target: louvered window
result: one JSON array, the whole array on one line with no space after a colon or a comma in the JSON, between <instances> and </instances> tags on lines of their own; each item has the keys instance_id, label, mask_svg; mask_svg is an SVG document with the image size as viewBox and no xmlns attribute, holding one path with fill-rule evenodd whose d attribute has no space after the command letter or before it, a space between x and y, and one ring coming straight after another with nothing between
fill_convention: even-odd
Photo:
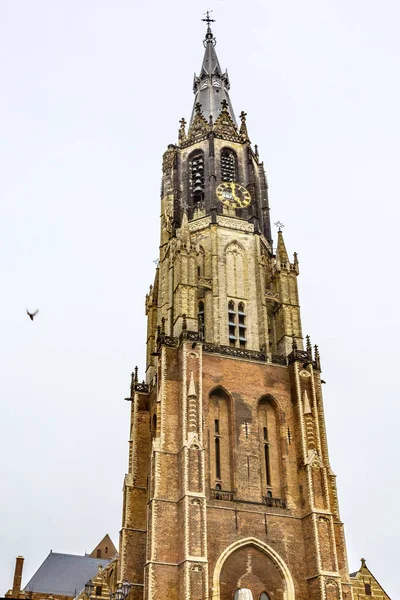
<instances>
[{"instance_id":1,"label":"louvered window","mask_svg":"<svg viewBox=\"0 0 400 600\"><path fill-rule=\"evenodd\" d=\"M221 153L221 181L237 181L236 164L236 157L233 151L228 149L224 149Z\"/></svg>"},{"instance_id":2,"label":"louvered window","mask_svg":"<svg viewBox=\"0 0 400 600\"><path fill-rule=\"evenodd\" d=\"M191 158L189 162L189 178L190 194L192 201L193 205L199 204L203 201L204 197L204 156L202 152L196 152Z\"/></svg>"}]
</instances>

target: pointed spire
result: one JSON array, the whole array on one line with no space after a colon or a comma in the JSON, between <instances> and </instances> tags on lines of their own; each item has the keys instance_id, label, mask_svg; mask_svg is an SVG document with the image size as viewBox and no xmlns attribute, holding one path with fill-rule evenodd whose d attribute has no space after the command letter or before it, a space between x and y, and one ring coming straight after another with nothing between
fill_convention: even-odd
<instances>
[{"instance_id":1,"label":"pointed spire","mask_svg":"<svg viewBox=\"0 0 400 600\"><path fill-rule=\"evenodd\" d=\"M184 142L185 142L187 138L186 131L185 126L186 128L186 122L184 118L183 118L179 121L180 125L178 137L178 140L180 145Z\"/></svg>"},{"instance_id":2,"label":"pointed spire","mask_svg":"<svg viewBox=\"0 0 400 600\"><path fill-rule=\"evenodd\" d=\"M196 113L195 108L197 103L201 103L203 116L208 121L210 116L213 116L214 123L221 111L221 101L226 100L229 113L236 127L237 125L228 92L230 85L227 72L223 73L215 50L216 40L211 30L210 23L214 21L207 12L207 18L203 19L207 24L207 29L206 36L203 42L205 49L202 65L199 76L194 76L193 91L195 95L194 106L189 126L192 124L194 117Z\"/></svg>"},{"instance_id":3,"label":"pointed spire","mask_svg":"<svg viewBox=\"0 0 400 600\"><path fill-rule=\"evenodd\" d=\"M185 209L183 214L180 232L180 236L181 242L185 244L189 244L190 242L190 235L189 224L188 219L187 208L185 205Z\"/></svg>"},{"instance_id":4,"label":"pointed spire","mask_svg":"<svg viewBox=\"0 0 400 600\"><path fill-rule=\"evenodd\" d=\"M308 336L307 334L306 339L306 348L309 360L312 361L312 347L309 334Z\"/></svg>"},{"instance_id":5,"label":"pointed spire","mask_svg":"<svg viewBox=\"0 0 400 600\"><path fill-rule=\"evenodd\" d=\"M276 254L279 259L281 263L289 263L289 259L287 251L285 245L283 237L283 234L281 229L279 229L278 233L278 237Z\"/></svg>"},{"instance_id":6,"label":"pointed spire","mask_svg":"<svg viewBox=\"0 0 400 600\"><path fill-rule=\"evenodd\" d=\"M240 114L241 123L239 132L243 140L247 141L248 140L249 140L246 122L246 117L247 115L243 110Z\"/></svg>"}]
</instances>

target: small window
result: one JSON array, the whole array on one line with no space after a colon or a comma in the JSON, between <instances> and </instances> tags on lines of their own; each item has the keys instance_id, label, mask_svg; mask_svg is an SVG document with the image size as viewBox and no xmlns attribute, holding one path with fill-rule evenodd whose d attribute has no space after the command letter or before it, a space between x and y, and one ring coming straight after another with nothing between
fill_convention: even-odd
<instances>
[{"instance_id":1,"label":"small window","mask_svg":"<svg viewBox=\"0 0 400 600\"><path fill-rule=\"evenodd\" d=\"M372 595L371 586L369 583L365 583L364 585L365 589L365 595L370 596Z\"/></svg>"},{"instance_id":2,"label":"small window","mask_svg":"<svg viewBox=\"0 0 400 600\"><path fill-rule=\"evenodd\" d=\"M95 595L97 596L101 596L102 594L102 586L96 586L96 588Z\"/></svg>"},{"instance_id":3,"label":"small window","mask_svg":"<svg viewBox=\"0 0 400 600\"><path fill-rule=\"evenodd\" d=\"M108 554L108 547L105 547L105 554Z\"/></svg>"},{"instance_id":4,"label":"small window","mask_svg":"<svg viewBox=\"0 0 400 600\"><path fill-rule=\"evenodd\" d=\"M198 328L199 332L202 332L204 339L205 333L205 309L204 302L200 301L198 305Z\"/></svg>"},{"instance_id":5,"label":"small window","mask_svg":"<svg viewBox=\"0 0 400 600\"><path fill-rule=\"evenodd\" d=\"M263 432L264 440L267 441L268 441L268 431L267 427L265 427L263 428Z\"/></svg>"},{"instance_id":6,"label":"small window","mask_svg":"<svg viewBox=\"0 0 400 600\"><path fill-rule=\"evenodd\" d=\"M215 489L219 491L223 490L222 489L222 488L221 484L217 483L215 486Z\"/></svg>"},{"instance_id":7,"label":"small window","mask_svg":"<svg viewBox=\"0 0 400 600\"><path fill-rule=\"evenodd\" d=\"M272 492L270 491L267 492L267 497L272 498Z\"/></svg>"},{"instance_id":8,"label":"small window","mask_svg":"<svg viewBox=\"0 0 400 600\"><path fill-rule=\"evenodd\" d=\"M96 556L97 554L97 558L101 558L101 549L97 549Z\"/></svg>"},{"instance_id":9,"label":"small window","mask_svg":"<svg viewBox=\"0 0 400 600\"><path fill-rule=\"evenodd\" d=\"M219 432L219 420L217 419L215 419L215 433L218 434Z\"/></svg>"},{"instance_id":10,"label":"small window","mask_svg":"<svg viewBox=\"0 0 400 600\"><path fill-rule=\"evenodd\" d=\"M270 599L267 593L265 592L263 592L260 596L260 600L270 600Z\"/></svg>"},{"instance_id":11,"label":"small window","mask_svg":"<svg viewBox=\"0 0 400 600\"><path fill-rule=\"evenodd\" d=\"M152 438L157 437L157 418L156 414L154 414L152 420L152 429L151 427Z\"/></svg>"}]
</instances>

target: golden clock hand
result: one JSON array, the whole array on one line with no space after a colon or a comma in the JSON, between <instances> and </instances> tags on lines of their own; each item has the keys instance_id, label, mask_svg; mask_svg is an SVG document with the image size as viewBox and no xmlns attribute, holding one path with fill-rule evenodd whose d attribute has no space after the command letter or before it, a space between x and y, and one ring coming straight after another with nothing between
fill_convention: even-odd
<instances>
[{"instance_id":1,"label":"golden clock hand","mask_svg":"<svg viewBox=\"0 0 400 600\"><path fill-rule=\"evenodd\" d=\"M235 194L236 187L234 182L231 182L231 184L232 196L234 201L239 203L240 206L241 202L241 201L239 197Z\"/></svg>"}]
</instances>

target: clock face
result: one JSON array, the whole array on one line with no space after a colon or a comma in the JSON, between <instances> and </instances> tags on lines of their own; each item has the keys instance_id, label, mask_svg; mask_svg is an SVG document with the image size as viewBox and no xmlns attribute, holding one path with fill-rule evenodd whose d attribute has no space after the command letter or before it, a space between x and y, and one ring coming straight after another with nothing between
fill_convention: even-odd
<instances>
[{"instance_id":1,"label":"clock face","mask_svg":"<svg viewBox=\"0 0 400 600\"><path fill-rule=\"evenodd\" d=\"M225 206L233 208L242 208L246 207L250 204L251 200L251 196L247 189L243 186L235 182L223 182L219 184L216 190L217 197Z\"/></svg>"}]
</instances>

